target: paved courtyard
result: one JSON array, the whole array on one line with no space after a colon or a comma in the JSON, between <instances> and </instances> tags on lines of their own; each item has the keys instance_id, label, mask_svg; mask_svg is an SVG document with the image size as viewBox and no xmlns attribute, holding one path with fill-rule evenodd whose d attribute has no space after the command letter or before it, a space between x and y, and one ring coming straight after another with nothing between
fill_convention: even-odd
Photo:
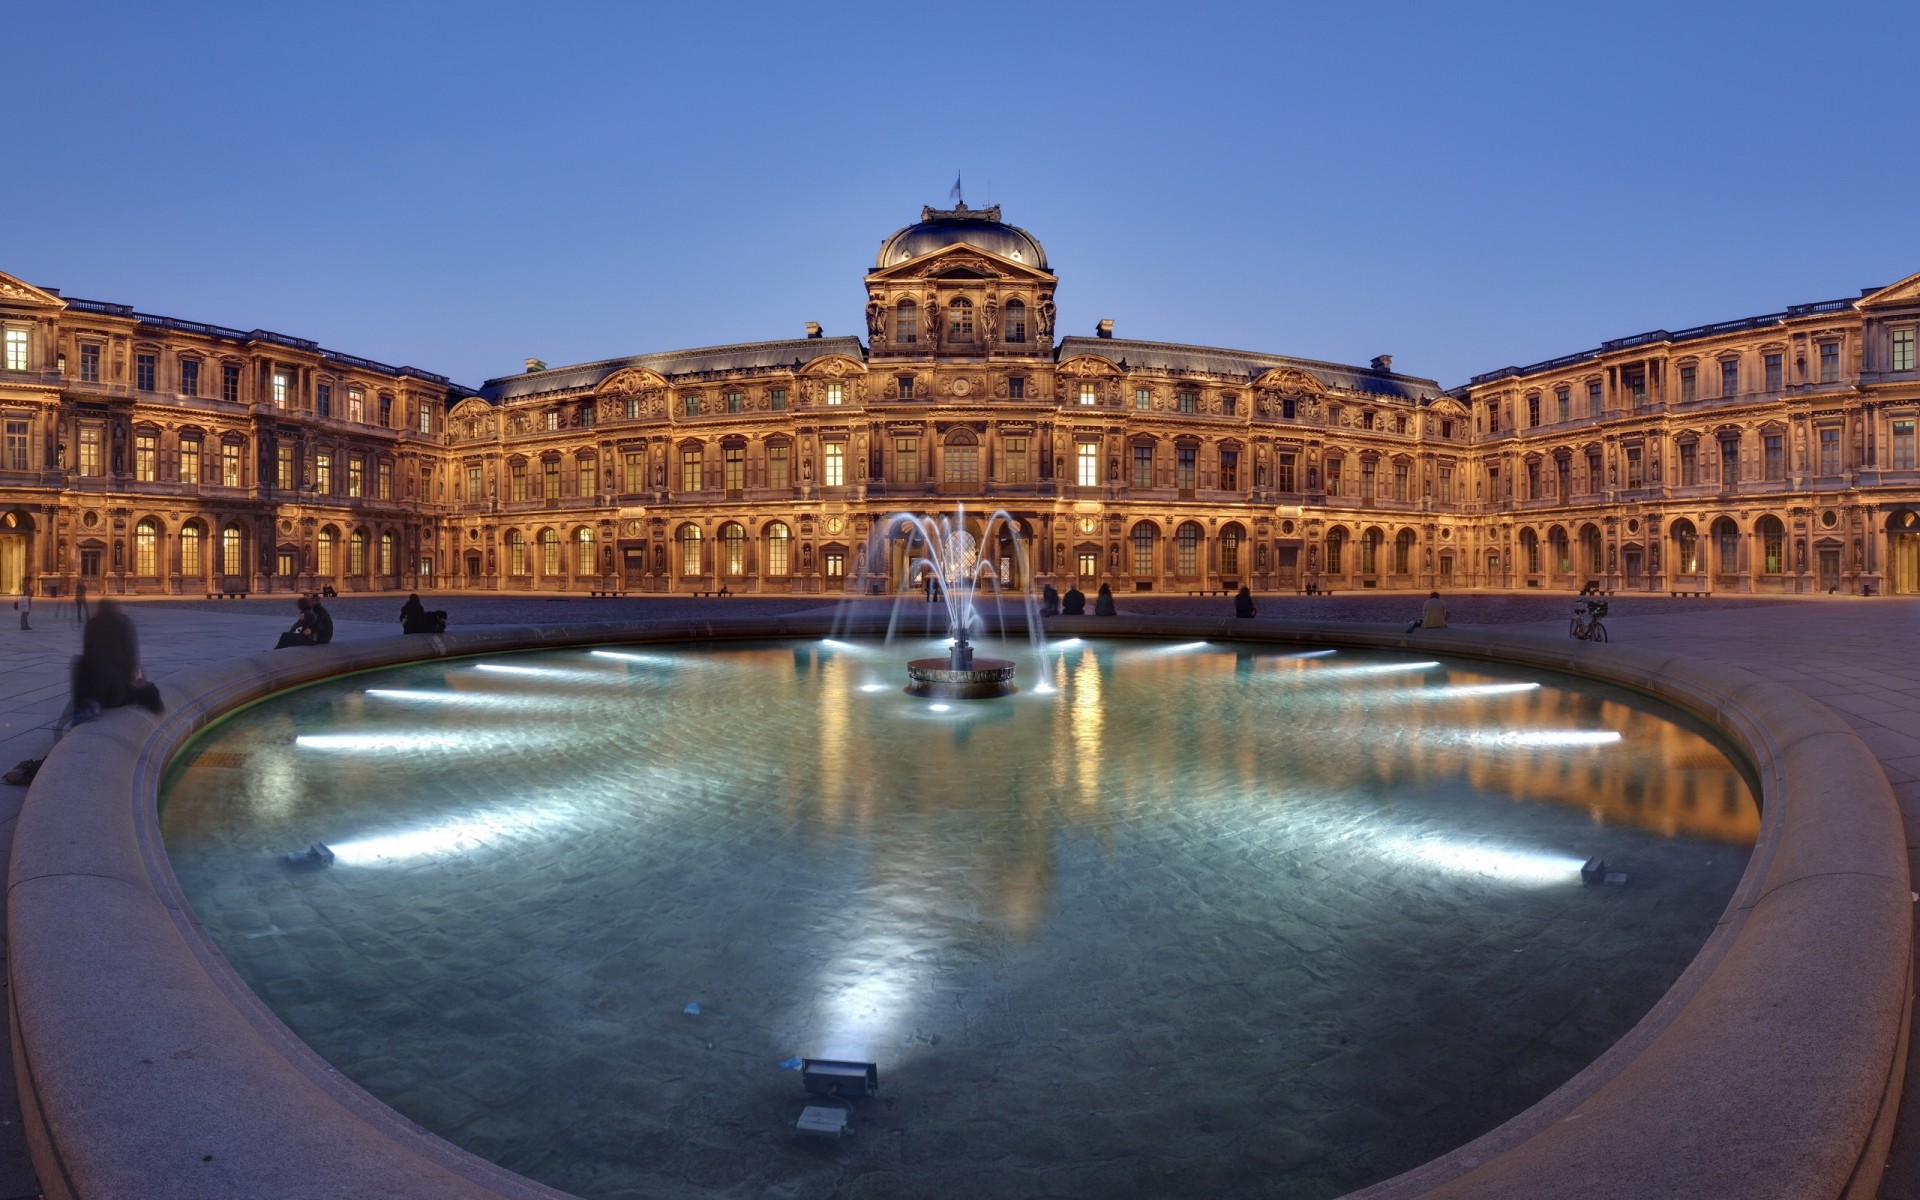
<instances>
[{"instance_id":1,"label":"paved courtyard","mask_svg":"<svg viewBox=\"0 0 1920 1200\"><path fill-rule=\"evenodd\" d=\"M1910 868L1920 865L1920 651L1920 600L1836 598L1672 600L1660 597L1614 598L1608 624L1617 645L1696 656L1742 667L1808 694L1834 709L1857 730L1884 767L1906 824ZM79 631L70 608L43 601L33 614L35 628L23 632L9 609L0 630L0 767L43 756L54 742L65 705L67 664L79 648ZM141 633L146 668L165 694L170 673L215 658L267 648L294 617L289 597L226 602L147 600L128 604ZM429 607L449 610L452 631L482 627L811 611L826 605L821 597L661 598L602 599L451 594L425 596ZM1454 594L1447 597L1454 625L1501 626L1518 638L1565 639L1570 596L1501 594ZM1260 596L1262 618L1405 623L1418 614L1418 596L1359 594L1326 597ZM1880 1194L1888 1200L1920 1200L1920 1083L1910 1069L1892 1163ZM0 1066L0 1200L38 1195L20 1131L9 1057ZM343 598L330 604L342 642L396 635L399 597ZM1120 595L1120 610L1186 616L1231 615L1230 599ZM0 785L0 855L10 854L13 827L26 789Z\"/></svg>"}]
</instances>

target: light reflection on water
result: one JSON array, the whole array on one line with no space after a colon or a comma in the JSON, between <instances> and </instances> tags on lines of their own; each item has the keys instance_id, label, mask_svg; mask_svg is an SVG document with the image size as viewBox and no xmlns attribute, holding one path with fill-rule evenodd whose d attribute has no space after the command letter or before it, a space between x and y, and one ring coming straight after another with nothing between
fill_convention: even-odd
<instances>
[{"instance_id":1,"label":"light reflection on water","mask_svg":"<svg viewBox=\"0 0 1920 1200\"><path fill-rule=\"evenodd\" d=\"M816 1156L783 1135L798 1109L798 1083L771 1065L791 1054L874 1059L899 1107L861 1113L871 1131L835 1154L898 1173L892 1191L965 1195L969 1170L1045 1175L1058 1195L1234 1195L1288 1181L1293 1195L1334 1195L1441 1153L1541 1096L1622 1034L1683 968L1729 896L1759 821L1744 783L1710 741L1626 694L1480 666L1230 645L1056 643L1037 664L1026 645L980 651L1022 660L1019 695L940 708L899 690L911 648L816 641L750 648L563 651L411 666L317 685L248 710L194 743L171 771L161 816L176 871L207 928L241 973L320 1053L413 1119L509 1166L583 1195L619 1195L666 1177L684 1194L782 1186L817 1169ZM1630 873L1626 889L1579 887L1578 864L1597 853ZM333 868L292 870L278 856L318 840L337 850Z\"/></svg>"}]
</instances>

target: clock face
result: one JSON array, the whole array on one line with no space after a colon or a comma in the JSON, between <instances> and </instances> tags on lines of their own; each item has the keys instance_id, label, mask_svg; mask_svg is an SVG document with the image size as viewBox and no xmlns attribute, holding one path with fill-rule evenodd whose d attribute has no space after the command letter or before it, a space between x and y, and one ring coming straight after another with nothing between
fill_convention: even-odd
<instances>
[{"instance_id":1,"label":"clock face","mask_svg":"<svg viewBox=\"0 0 1920 1200\"><path fill-rule=\"evenodd\" d=\"M642 532L643 526L641 521L636 519L630 519L625 523L624 530L628 536L637 536Z\"/></svg>"},{"instance_id":2,"label":"clock face","mask_svg":"<svg viewBox=\"0 0 1920 1200\"><path fill-rule=\"evenodd\" d=\"M1082 533L1089 534L1093 533L1097 529L1098 523L1096 518L1090 517L1083 517L1080 522L1080 529Z\"/></svg>"},{"instance_id":3,"label":"clock face","mask_svg":"<svg viewBox=\"0 0 1920 1200\"><path fill-rule=\"evenodd\" d=\"M844 524L841 518L837 517L831 517L826 522L826 529L829 534L837 535L842 531Z\"/></svg>"},{"instance_id":4,"label":"clock face","mask_svg":"<svg viewBox=\"0 0 1920 1200\"><path fill-rule=\"evenodd\" d=\"M972 389L972 385L970 381L964 378L954 380L951 386L951 393L957 396L965 396L969 394Z\"/></svg>"}]
</instances>

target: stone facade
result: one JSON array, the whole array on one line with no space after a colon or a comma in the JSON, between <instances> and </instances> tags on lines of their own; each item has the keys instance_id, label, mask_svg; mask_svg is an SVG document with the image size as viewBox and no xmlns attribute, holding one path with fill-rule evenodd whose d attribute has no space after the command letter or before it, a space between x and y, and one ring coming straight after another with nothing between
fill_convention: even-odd
<instances>
[{"instance_id":1,"label":"stone facade","mask_svg":"<svg viewBox=\"0 0 1920 1200\"><path fill-rule=\"evenodd\" d=\"M892 512L1007 511L1029 551L981 546L1013 587L1111 584L1115 591L1493 588L1920 592L1920 476L1914 466L1920 276L1861 297L1692 330L1643 334L1550 362L1492 372L1456 390L1393 372L1387 357L1360 368L1270 354L1120 339L1104 320L1090 338L1057 334L1054 275L1033 235L962 204L891 234L866 277L866 337L806 337L528 370L469 390L412 367L387 367L276 333L226 329L69 299L0 274L0 589L125 594L446 589L649 592L849 592L908 586L913 570L906 536L874 538Z\"/></svg>"}]
</instances>

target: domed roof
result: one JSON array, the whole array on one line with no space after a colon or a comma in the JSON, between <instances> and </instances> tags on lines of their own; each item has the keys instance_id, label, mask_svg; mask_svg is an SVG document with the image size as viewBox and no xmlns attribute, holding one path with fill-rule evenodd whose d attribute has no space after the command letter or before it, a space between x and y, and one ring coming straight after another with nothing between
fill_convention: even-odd
<instances>
[{"instance_id":1,"label":"domed roof","mask_svg":"<svg viewBox=\"0 0 1920 1200\"><path fill-rule=\"evenodd\" d=\"M998 204L982 210L969 210L962 201L954 210L938 210L924 206L919 222L897 231L884 240L876 260L876 267L892 266L949 245L966 244L1030 266L1046 269L1045 253L1036 238L1021 228L1002 223Z\"/></svg>"}]
</instances>

